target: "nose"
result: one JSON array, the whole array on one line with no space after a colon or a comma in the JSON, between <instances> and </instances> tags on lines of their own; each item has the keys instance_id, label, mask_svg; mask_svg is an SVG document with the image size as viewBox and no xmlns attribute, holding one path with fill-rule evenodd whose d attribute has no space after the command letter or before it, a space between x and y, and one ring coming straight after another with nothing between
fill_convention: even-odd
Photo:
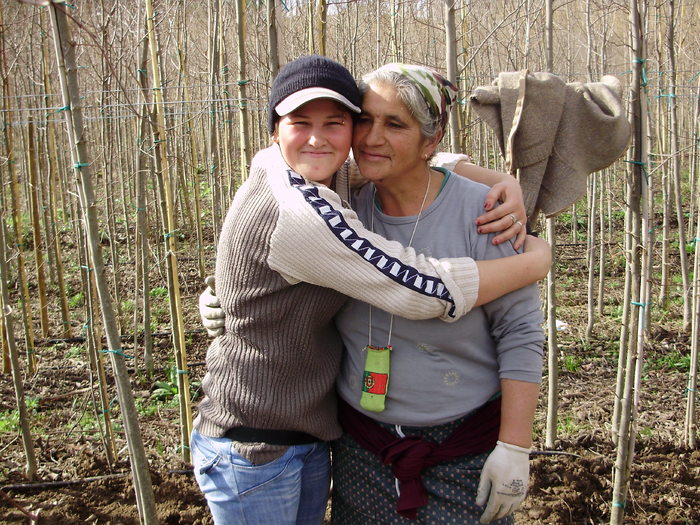
<instances>
[{"instance_id":1,"label":"nose","mask_svg":"<svg viewBox=\"0 0 700 525\"><path fill-rule=\"evenodd\" d=\"M377 123L372 123L367 126L366 131L364 138L365 145L378 145L383 143L383 135L381 126Z\"/></svg>"},{"instance_id":2,"label":"nose","mask_svg":"<svg viewBox=\"0 0 700 525\"><path fill-rule=\"evenodd\" d=\"M323 128L317 127L319 128L314 127L311 131L309 135L308 142L310 146L317 148L325 144L326 141L325 134L322 129Z\"/></svg>"}]
</instances>

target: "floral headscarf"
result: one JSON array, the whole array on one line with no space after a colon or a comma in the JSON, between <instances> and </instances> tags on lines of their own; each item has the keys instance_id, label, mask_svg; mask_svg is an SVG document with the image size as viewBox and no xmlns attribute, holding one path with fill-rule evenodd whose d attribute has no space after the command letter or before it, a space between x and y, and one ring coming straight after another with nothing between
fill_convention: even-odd
<instances>
[{"instance_id":1,"label":"floral headscarf","mask_svg":"<svg viewBox=\"0 0 700 525\"><path fill-rule=\"evenodd\" d=\"M458 91L454 85L437 72L429 68L422 66L410 64L396 63L390 63L381 67L376 71L391 71L400 74L409 80L416 86L426 102L430 112L434 118L438 119L443 130L448 120L451 105L455 102Z\"/></svg>"}]
</instances>

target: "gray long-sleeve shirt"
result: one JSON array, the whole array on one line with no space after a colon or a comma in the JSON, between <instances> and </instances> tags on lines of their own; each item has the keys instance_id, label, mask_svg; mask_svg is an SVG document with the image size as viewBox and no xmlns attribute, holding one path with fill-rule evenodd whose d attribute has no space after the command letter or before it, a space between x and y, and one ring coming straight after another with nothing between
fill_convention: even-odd
<instances>
[{"instance_id":1,"label":"gray long-sleeve shirt","mask_svg":"<svg viewBox=\"0 0 700 525\"><path fill-rule=\"evenodd\" d=\"M339 394L356 409L387 423L420 426L436 425L456 419L478 407L500 390L500 379L505 378L537 383L541 380L543 335L540 303L537 285L530 285L473 310L456 322L448 324L433 320L416 321L395 317L393 322L391 366L386 409L378 413L364 411L360 406L364 365L369 325L369 305L357 300L350 301L335 318L346 349L338 384ZM495 246L491 243L492 235L478 235L474 221L481 211L488 187L451 174L437 198L421 215L412 245L419 253L434 257L470 256L477 260L487 260L515 254L510 242ZM408 244L417 217L393 217L374 210L374 231L388 238ZM372 307L371 345L386 346L389 341L390 314ZM353 207L365 225L372 224L372 188L368 185L353 199Z\"/></svg>"}]
</instances>

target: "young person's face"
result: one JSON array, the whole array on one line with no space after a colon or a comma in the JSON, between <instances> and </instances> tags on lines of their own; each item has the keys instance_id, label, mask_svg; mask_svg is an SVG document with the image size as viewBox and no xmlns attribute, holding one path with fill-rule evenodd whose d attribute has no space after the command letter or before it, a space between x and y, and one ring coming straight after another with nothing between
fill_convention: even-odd
<instances>
[{"instance_id":1,"label":"young person's face","mask_svg":"<svg viewBox=\"0 0 700 525\"><path fill-rule=\"evenodd\" d=\"M353 139L353 149L354 157L363 176L375 183L390 184L394 181L404 179L413 171L425 172L426 159L435 149L437 141L425 139L422 135L419 123L411 114L403 102L399 99L395 88L380 82L369 86L363 97L362 112L356 120Z\"/></svg>"},{"instance_id":2,"label":"young person's face","mask_svg":"<svg viewBox=\"0 0 700 525\"><path fill-rule=\"evenodd\" d=\"M339 104L329 99L316 99L305 104L291 113L279 118L272 139L279 144L284 159L292 169L309 180L328 185L333 175L348 157L352 140L353 122L349 111Z\"/></svg>"}]
</instances>

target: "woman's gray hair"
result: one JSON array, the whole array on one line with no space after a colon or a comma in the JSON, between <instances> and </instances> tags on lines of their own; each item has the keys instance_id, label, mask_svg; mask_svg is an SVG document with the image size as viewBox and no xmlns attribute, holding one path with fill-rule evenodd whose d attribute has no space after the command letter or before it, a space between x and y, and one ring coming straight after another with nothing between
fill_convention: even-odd
<instances>
[{"instance_id":1,"label":"woman's gray hair","mask_svg":"<svg viewBox=\"0 0 700 525\"><path fill-rule=\"evenodd\" d=\"M429 140L438 136L443 129L439 118L432 115L425 99L418 88L413 81L395 71L381 68L364 75L358 84L362 95L366 93L370 85L379 83L387 85L394 88L400 101L405 105L410 113L418 122L420 126L422 136Z\"/></svg>"}]
</instances>

